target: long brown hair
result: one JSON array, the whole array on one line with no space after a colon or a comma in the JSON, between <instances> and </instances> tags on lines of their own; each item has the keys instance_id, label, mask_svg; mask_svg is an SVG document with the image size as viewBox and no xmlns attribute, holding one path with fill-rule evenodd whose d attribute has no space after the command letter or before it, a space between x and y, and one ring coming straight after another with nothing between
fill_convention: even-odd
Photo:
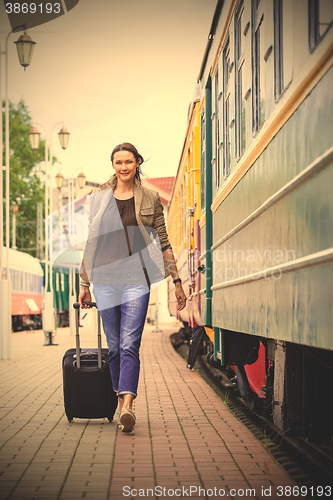
<instances>
[{"instance_id":1,"label":"long brown hair","mask_svg":"<svg viewBox=\"0 0 333 500\"><path fill-rule=\"evenodd\" d=\"M139 153L135 147L135 146L129 143L124 142L124 143L117 145L113 150L111 154L111 162L113 163L114 158L114 154L120 151L124 151L124 150L132 153L139 165L136 170L136 172L134 178L138 180L141 185L141 177L142 173L141 169L141 165L144 161L143 157Z\"/></svg>"}]
</instances>

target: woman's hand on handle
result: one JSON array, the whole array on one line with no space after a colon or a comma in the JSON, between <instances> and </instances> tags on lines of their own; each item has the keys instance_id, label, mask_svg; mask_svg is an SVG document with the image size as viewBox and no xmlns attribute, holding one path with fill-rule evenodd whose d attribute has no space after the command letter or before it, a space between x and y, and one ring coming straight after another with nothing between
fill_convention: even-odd
<instances>
[{"instance_id":1,"label":"woman's hand on handle","mask_svg":"<svg viewBox=\"0 0 333 500\"><path fill-rule=\"evenodd\" d=\"M78 298L80 305L81 308L90 308L92 307L81 303L86 302L91 302L92 300L90 291L89 287L81 285L80 289L79 298Z\"/></svg>"},{"instance_id":2,"label":"woman's hand on handle","mask_svg":"<svg viewBox=\"0 0 333 500\"><path fill-rule=\"evenodd\" d=\"M168 263L168 268L171 274L173 280L179 278L175 259L172 248L167 248L162 252ZM185 308L186 304L186 296L184 292L182 287L181 282L177 281L175 284L175 294L177 301L177 310L179 311Z\"/></svg>"},{"instance_id":3,"label":"woman's hand on handle","mask_svg":"<svg viewBox=\"0 0 333 500\"><path fill-rule=\"evenodd\" d=\"M177 310L179 311L185 308L187 299L182 287L181 283L176 283L175 290L175 294L177 301Z\"/></svg>"}]
</instances>

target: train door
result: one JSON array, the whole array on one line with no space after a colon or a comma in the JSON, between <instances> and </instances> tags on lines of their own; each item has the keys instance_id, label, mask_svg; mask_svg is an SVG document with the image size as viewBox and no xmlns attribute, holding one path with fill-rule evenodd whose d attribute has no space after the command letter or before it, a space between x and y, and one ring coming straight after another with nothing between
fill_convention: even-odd
<instances>
[{"instance_id":1,"label":"train door","mask_svg":"<svg viewBox=\"0 0 333 500\"><path fill-rule=\"evenodd\" d=\"M201 188L202 198L202 211L200 223L200 240L202 243L203 250L200 257L200 263L202 288L200 291L201 313L201 324L210 326L212 321L211 318L211 305L212 293L211 289L212 283L212 260L211 256L212 236L212 213L211 211L212 197L212 124L210 118L212 113L211 78L209 75L205 90L205 103L203 112L204 120L204 127L202 126L201 142L202 160L204 164L204 174L202 178Z\"/></svg>"}]
</instances>

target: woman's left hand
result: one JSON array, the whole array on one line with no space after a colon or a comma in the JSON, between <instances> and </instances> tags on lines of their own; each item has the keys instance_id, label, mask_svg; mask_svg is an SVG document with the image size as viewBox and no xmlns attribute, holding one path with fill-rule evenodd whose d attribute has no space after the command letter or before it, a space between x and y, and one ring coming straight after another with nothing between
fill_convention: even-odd
<instances>
[{"instance_id":1,"label":"woman's left hand","mask_svg":"<svg viewBox=\"0 0 333 500\"><path fill-rule=\"evenodd\" d=\"M176 283L175 292L176 297L177 301L177 310L179 311L185 308L187 299L182 287L182 286L180 283Z\"/></svg>"}]
</instances>

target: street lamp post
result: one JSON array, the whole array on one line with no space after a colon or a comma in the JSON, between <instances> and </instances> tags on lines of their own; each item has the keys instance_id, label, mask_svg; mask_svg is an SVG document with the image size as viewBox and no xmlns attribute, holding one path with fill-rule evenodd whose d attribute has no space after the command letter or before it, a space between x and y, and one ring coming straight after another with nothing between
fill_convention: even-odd
<instances>
[{"instance_id":1,"label":"street lamp post","mask_svg":"<svg viewBox=\"0 0 333 500\"><path fill-rule=\"evenodd\" d=\"M18 211L19 207L16 205L12 205L11 209L12 211L12 249L17 250L16 241L16 212Z\"/></svg>"},{"instance_id":2,"label":"street lamp post","mask_svg":"<svg viewBox=\"0 0 333 500\"><path fill-rule=\"evenodd\" d=\"M57 187L59 191L58 206L59 215L63 230L67 240L67 245L69 252L69 295L68 299L69 311L69 318L70 334L75 335L75 311L73 307L74 302L76 302L75 289L75 265L72 260L75 258L76 245L73 248L75 216L75 193L76 182L80 190L83 189L86 184L86 176L82 171L77 177L75 183L74 172L73 172L71 177L67 179L68 197L68 205L67 203L68 211L68 220L66 224L61 211L61 190L64 180L64 176L59 172L56 176Z\"/></svg>"},{"instance_id":3,"label":"street lamp post","mask_svg":"<svg viewBox=\"0 0 333 500\"><path fill-rule=\"evenodd\" d=\"M4 52L0 49L0 85L3 78L2 65L2 56L5 57L4 79L5 83L5 164L3 167L3 133L2 118L1 121L0 146L1 163L0 190L0 359L9 359L11 355L11 288L9 266L10 227L9 188L9 163L10 159L9 144L9 111L8 88L8 42L10 35L14 32L25 29L25 26L19 26L9 32L6 39ZM25 68L30 64L35 43L31 39L25 32L17 41L16 45L20 63ZM6 219L6 269L4 265L4 248L3 241L4 237L3 230L3 171L5 171L6 186L5 195ZM2 110L2 92L0 87L0 102Z\"/></svg>"},{"instance_id":4,"label":"street lamp post","mask_svg":"<svg viewBox=\"0 0 333 500\"><path fill-rule=\"evenodd\" d=\"M59 215L62 225L64 233L67 239L67 245L69 253L69 295L68 299L69 313L69 319L70 335L75 335L75 311L73 307L74 302L76 302L75 289L75 265L72 261L75 257L75 253L76 247L72 243L74 239L75 206L75 184L76 186L74 175L75 169L71 177L67 178L68 198L67 210L68 216L67 226L61 211L61 190L64 180L64 176L59 172L56 176L57 187L59 191L58 206ZM86 183L86 175L82 172L75 178L80 189L83 189Z\"/></svg>"},{"instance_id":5,"label":"street lamp post","mask_svg":"<svg viewBox=\"0 0 333 500\"><path fill-rule=\"evenodd\" d=\"M60 171L59 171L57 175L55 177L56 181L56 185L58 189L58 202L57 204L58 210L59 212L62 204L61 189L63 184L63 180L64 178ZM60 216L60 211L59 214Z\"/></svg>"},{"instance_id":6,"label":"street lamp post","mask_svg":"<svg viewBox=\"0 0 333 500\"><path fill-rule=\"evenodd\" d=\"M52 217L48 217L51 213L53 200L51 176L52 166L52 134L55 127L64 123L60 122L52 126L49 142L48 135L44 126L38 122L36 125L40 125L44 130L45 134L45 162L46 166L45 187L45 271L44 294L44 305L42 315L44 335L51 341L46 345L52 345L52 336L55 331L55 311L53 305L53 293L52 264L50 261L49 250L48 248L50 239L52 238ZM34 126L29 132L29 137L32 149L37 150L39 147L40 134ZM69 134L67 130L63 127L58 134L61 147L66 150L68 144Z\"/></svg>"},{"instance_id":7,"label":"street lamp post","mask_svg":"<svg viewBox=\"0 0 333 500\"><path fill-rule=\"evenodd\" d=\"M68 180L68 206L69 210L68 214L69 218L69 230L70 232L69 237L71 243L74 239L74 233L75 211L75 204L76 184L74 175L76 171L72 172L72 176ZM74 302L76 302L75 289L75 265L72 261L70 265L69 280L69 299L68 303L69 309L69 321L70 335L75 335L75 311L73 307ZM83 189L86 183L86 178L85 173L81 172L76 179L80 189Z\"/></svg>"}]
</instances>

